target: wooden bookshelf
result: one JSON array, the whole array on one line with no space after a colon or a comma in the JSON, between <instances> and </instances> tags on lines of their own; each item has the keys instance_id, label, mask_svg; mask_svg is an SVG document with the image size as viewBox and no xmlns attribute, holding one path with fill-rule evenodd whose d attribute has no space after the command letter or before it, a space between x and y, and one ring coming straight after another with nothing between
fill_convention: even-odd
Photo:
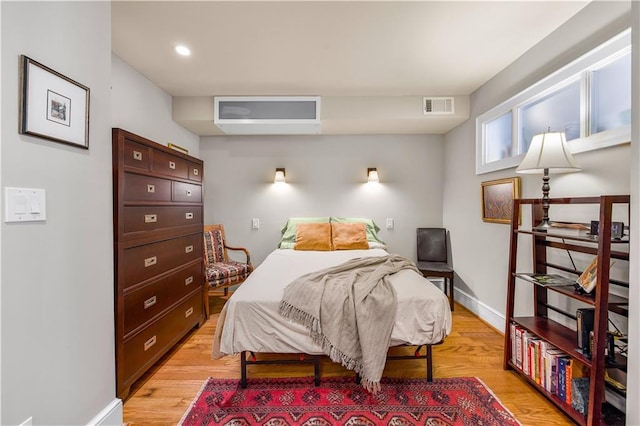
<instances>
[{"instance_id":1,"label":"wooden bookshelf","mask_svg":"<svg viewBox=\"0 0 640 426\"><path fill-rule=\"evenodd\" d=\"M532 223L539 223L542 217L542 199L514 199L511 226L509 268L507 296L504 369L512 370L526 378L528 382L574 421L581 425L603 425L603 401L605 385L605 368L616 368L626 371L626 357L616 354L607 354L607 341L609 313L613 312L624 317L628 315L628 300L624 297L610 293L611 289L617 287L628 288L628 282L610 278L611 258L628 262L628 237L611 239L612 212L614 204L629 204L630 197L626 195L605 195L598 197L580 197L552 199L549 204L576 205L597 205L599 209L600 236L589 235L586 226L559 226L543 231L520 225L520 218L525 208L529 209ZM547 342L587 368L589 381L588 410L584 415L526 374L514 361L513 348L518 346L510 329L512 324L538 339ZM575 286L547 286L534 283L517 276L524 273L547 274L559 274L573 280L583 272L560 262L556 259L566 254L574 264L570 253L580 253L597 256L598 264L595 289L589 294L577 290ZM586 354L577 347L576 315L567 306L587 307L594 309L593 334L590 354ZM529 286L533 292L533 316L514 316L515 308L523 308L516 299L516 286ZM532 244L530 270L522 271L516 270L519 238L522 234L529 236ZM556 299L568 299L572 302L558 303Z\"/></svg>"}]
</instances>

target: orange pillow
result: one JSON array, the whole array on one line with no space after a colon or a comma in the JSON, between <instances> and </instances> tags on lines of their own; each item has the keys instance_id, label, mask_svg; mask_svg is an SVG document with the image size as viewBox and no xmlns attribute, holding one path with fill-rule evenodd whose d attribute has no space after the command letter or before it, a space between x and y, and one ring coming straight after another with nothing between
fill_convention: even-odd
<instances>
[{"instance_id":1,"label":"orange pillow","mask_svg":"<svg viewBox=\"0 0 640 426\"><path fill-rule=\"evenodd\" d=\"M344 250L369 249L369 245L366 236L366 223L335 223L331 222L332 238L332 243L335 250Z\"/></svg>"},{"instance_id":2,"label":"orange pillow","mask_svg":"<svg viewBox=\"0 0 640 426\"><path fill-rule=\"evenodd\" d=\"M331 223L299 223L296 227L296 241L294 247L295 250L303 250L328 251L332 250L331 235Z\"/></svg>"}]
</instances>

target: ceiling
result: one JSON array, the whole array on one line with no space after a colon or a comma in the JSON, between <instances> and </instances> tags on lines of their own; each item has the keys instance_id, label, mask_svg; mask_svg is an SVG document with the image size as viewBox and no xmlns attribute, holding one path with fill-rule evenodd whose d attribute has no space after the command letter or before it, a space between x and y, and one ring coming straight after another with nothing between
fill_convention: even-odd
<instances>
[{"instance_id":1,"label":"ceiling","mask_svg":"<svg viewBox=\"0 0 640 426\"><path fill-rule=\"evenodd\" d=\"M444 133L468 118L468 95L582 9L589 2L577 1L501 1L441 2L419 1L279 1L175 1L114 1L112 5L112 49L115 54L174 98L174 120L200 135L223 134L212 122L214 96L252 96L305 95L322 96L323 133L333 134L402 133ZM422 116L421 101L423 96L456 96L455 116L426 117ZM191 48L191 57L181 57L173 51L179 43Z\"/></svg>"}]
</instances>

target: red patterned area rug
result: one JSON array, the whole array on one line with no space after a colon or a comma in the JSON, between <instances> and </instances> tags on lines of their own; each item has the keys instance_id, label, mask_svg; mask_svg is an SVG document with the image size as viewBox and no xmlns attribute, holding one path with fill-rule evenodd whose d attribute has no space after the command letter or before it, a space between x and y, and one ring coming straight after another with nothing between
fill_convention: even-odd
<instances>
[{"instance_id":1,"label":"red patterned area rug","mask_svg":"<svg viewBox=\"0 0 640 426\"><path fill-rule=\"evenodd\" d=\"M281 426L297 425L312 426L339 425L357 426L384 425L400 426L409 425L501 425L521 425L478 378L435 379L432 383L422 379L382 379L382 390L376 395L371 394L355 383L355 377L322 378L321 386L315 388L312 378L280 379L249 379L247 389L240 389L238 380L230 380L209 378L180 422L182 426L201 425L224 425L233 426L256 425Z\"/></svg>"}]
</instances>

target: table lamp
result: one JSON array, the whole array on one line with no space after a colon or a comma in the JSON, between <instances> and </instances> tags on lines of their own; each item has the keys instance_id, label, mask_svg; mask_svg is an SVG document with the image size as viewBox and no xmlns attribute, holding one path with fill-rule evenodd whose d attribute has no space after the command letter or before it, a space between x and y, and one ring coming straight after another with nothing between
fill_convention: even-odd
<instances>
[{"instance_id":1,"label":"table lamp","mask_svg":"<svg viewBox=\"0 0 640 426\"><path fill-rule=\"evenodd\" d=\"M550 226L548 213L549 207L549 190L550 192L549 177L549 173L562 173L575 172L580 170L567 145L564 132L546 132L534 136L532 140L526 155L516 170L516 173L531 174L543 174L543 184L542 188L543 196L542 200L543 216L542 222L533 228L546 231Z\"/></svg>"}]
</instances>

